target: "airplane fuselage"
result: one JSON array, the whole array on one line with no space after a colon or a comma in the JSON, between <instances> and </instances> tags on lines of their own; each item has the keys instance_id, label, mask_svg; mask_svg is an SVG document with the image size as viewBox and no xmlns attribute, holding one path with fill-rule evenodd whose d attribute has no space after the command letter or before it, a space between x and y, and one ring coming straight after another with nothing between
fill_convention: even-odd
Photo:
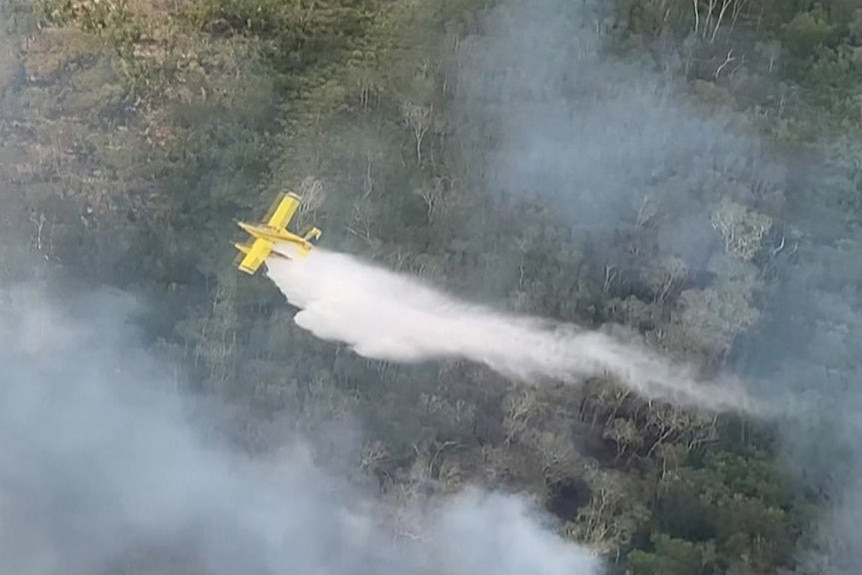
<instances>
[{"instance_id":1,"label":"airplane fuselage","mask_svg":"<svg viewBox=\"0 0 862 575\"><path fill-rule=\"evenodd\" d=\"M253 242L234 244L241 254L235 263L240 270L251 275L265 262L267 257L274 256L289 259L306 256L314 248L314 241L320 238L321 232L318 228L312 227L302 235L295 234L287 230L287 226L300 205L300 197L293 193L281 193L273 204L264 222L257 224L251 224L244 222L237 222L238 226L254 238ZM286 244L291 247L291 253L287 254L275 249L277 244Z\"/></svg>"},{"instance_id":2,"label":"airplane fuselage","mask_svg":"<svg viewBox=\"0 0 862 575\"><path fill-rule=\"evenodd\" d=\"M275 243L283 242L295 244L301 248L301 252L304 255L314 247L310 240L286 230L282 230L263 225L255 225L242 222L238 222L239 226L253 237Z\"/></svg>"}]
</instances>

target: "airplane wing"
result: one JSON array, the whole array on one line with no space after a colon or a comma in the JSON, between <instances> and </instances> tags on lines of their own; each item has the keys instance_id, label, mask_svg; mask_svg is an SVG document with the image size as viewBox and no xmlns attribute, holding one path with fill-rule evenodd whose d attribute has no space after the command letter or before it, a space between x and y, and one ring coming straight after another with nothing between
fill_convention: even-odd
<instances>
[{"instance_id":1,"label":"airplane wing","mask_svg":"<svg viewBox=\"0 0 862 575\"><path fill-rule=\"evenodd\" d=\"M249 243L240 244L235 242L235 246L240 252L233 264L246 273L253 275L269 256L291 259L288 255L272 251L276 244L282 242L292 244L297 248L300 256L307 255L321 235L321 231L314 226L302 236L298 235L287 230L287 225L299 207L301 198L293 192L279 194L266 216L266 223L261 225L237 222L239 226L255 239Z\"/></svg>"},{"instance_id":2,"label":"airplane wing","mask_svg":"<svg viewBox=\"0 0 862 575\"><path fill-rule=\"evenodd\" d=\"M249 274L253 275L270 254L273 246L272 242L258 238L253 243L239 244L234 244L244 255L237 265L239 269Z\"/></svg>"},{"instance_id":3,"label":"airplane wing","mask_svg":"<svg viewBox=\"0 0 862 575\"><path fill-rule=\"evenodd\" d=\"M300 204L300 197L293 192L280 194L267 216L267 225L273 228L280 229L286 229L287 225L295 214Z\"/></svg>"}]
</instances>

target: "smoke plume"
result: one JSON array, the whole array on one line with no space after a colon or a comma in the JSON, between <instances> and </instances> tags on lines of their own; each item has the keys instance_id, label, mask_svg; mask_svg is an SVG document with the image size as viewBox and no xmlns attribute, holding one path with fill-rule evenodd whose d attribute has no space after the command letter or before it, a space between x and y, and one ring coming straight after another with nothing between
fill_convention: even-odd
<instances>
[{"instance_id":1,"label":"smoke plume","mask_svg":"<svg viewBox=\"0 0 862 575\"><path fill-rule=\"evenodd\" d=\"M277 573L396 574L442 573L472 575L480 569L510 575L597 574L600 565L592 554L559 538L525 499L473 490L437 504L433 513L414 508L416 542L393 544L392 527L375 509L373 499L315 464L314 454L298 436L273 453L255 458L232 450L227 443L204 436L208 416L192 419L200 400L179 395L164 365L143 352L130 319L146 311L124 294L100 291L84 296L53 298L29 285L0 291L0 515L0 571L28 575L124 572L141 573L273 574Z\"/></svg>"},{"instance_id":2,"label":"smoke plume","mask_svg":"<svg viewBox=\"0 0 862 575\"><path fill-rule=\"evenodd\" d=\"M786 143L759 138L750 120L758 114L750 108L743 119L737 111L771 93L794 109L788 122L830 125L831 121L791 95L797 88L778 82L755 57L737 70L701 69L694 36L678 45L672 33L642 50L643 62L623 61L612 54L616 31L627 27L618 17L638 17L634 10L619 10L619 2L541 0L527 3L500 3L483 23L483 33L459 43L457 108L462 113L455 122L467 142L499 141L493 149L477 145L468 161L483 167L481 181L493 195L537 198L591 246L591 256L640 273L646 256L627 258L613 247L626 231L647 224L656 230L655 245L639 246L680 258L694 275L707 270L724 246L709 221L719 197L750 205L770 216L783 237L764 247L776 257L768 266L773 277L759 307L762 313L745 338L738 340L730 364L746 381L747 390L780 414L782 461L829 501L830 509L816 542L801 550L804 573L856 573L862 557L862 540L852 521L862 513L862 449L858 416L862 402L858 359L862 353L862 292L855 288L862 273L862 234L857 211L846 208L859 202L858 137L848 121L838 134L826 134L797 157L779 156ZM741 29L733 51L743 50L753 31ZM747 288L740 283L732 288L742 294Z\"/></svg>"}]
</instances>

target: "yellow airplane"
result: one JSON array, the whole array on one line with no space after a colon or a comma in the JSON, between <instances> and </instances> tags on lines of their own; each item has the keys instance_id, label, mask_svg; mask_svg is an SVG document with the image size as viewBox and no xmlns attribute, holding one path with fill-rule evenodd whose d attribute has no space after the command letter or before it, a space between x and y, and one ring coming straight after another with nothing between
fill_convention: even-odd
<instances>
[{"instance_id":1,"label":"yellow airplane","mask_svg":"<svg viewBox=\"0 0 862 575\"><path fill-rule=\"evenodd\" d=\"M250 224L243 222L237 222L240 227L252 236L255 240L243 244L235 243L235 247L241 252L234 263L240 270L253 275L260 266L271 254L282 258L291 259L287 255L274 251L275 244L283 242L295 245L298 249L300 256L304 257L314 247L316 240L320 238L321 232L318 228L312 227L302 235L295 234L287 230L287 226L300 205L301 197L292 192L288 193L281 192L267 214L265 223L255 224Z\"/></svg>"}]
</instances>

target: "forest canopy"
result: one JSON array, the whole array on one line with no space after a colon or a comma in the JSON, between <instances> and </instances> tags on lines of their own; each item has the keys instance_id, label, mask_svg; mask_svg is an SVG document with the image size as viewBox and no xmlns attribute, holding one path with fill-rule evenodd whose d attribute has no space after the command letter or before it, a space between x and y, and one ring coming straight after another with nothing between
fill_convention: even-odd
<instances>
[{"instance_id":1,"label":"forest canopy","mask_svg":"<svg viewBox=\"0 0 862 575\"><path fill-rule=\"evenodd\" d=\"M138 319L152 351L183 374L188 392L216 396L245 408L230 432L250 453L272 449L277 440L253 429L286 412L306 434L318 434L329 419L358 418L364 434L355 480L373 483L388 503L421 500L429 483L450 494L470 484L533 493L560 522L565 537L605 556L613 573L637 575L855 573L860 545L851 522L862 505L856 481L862 460L858 437L862 257L862 100L862 9L855 0L635 0L599 1L381 0L2 0L0 43L0 172L0 281L60 276L126 290L146 299L149 311ZM241 275L232 265L235 219L258 219L278 191L300 192L309 206L301 218L323 229L327 246L414 276L467 298L504 309L593 327L621 323L662 353L694 363L706 374L729 370L747 379L755 395L799 408L790 416L768 421L648 401L606 377L576 386L520 385L467 362L445 361L419 367L367 361L295 328L281 294L266 278Z\"/></svg>"}]
</instances>

